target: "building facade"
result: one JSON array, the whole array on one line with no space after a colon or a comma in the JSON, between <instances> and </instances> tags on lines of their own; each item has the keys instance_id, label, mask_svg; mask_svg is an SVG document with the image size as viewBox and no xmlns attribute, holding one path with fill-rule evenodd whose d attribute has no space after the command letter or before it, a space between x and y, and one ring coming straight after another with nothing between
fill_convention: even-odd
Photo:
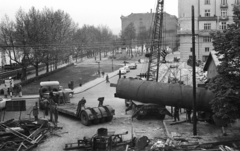
<instances>
[{"instance_id":1,"label":"building facade","mask_svg":"<svg viewBox=\"0 0 240 151\"><path fill-rule=\"evenodd\" d=\"M228 24L233 23L233 9L234 5L240 5L240 0L178 0L178 15L179 27L178 34L180 42L180 46L179 48L181 61L187 61L192 55L192 51L191 53L192 47L192 6L194 6L195 36L195 52L197 60L206 61L210 51L214 50L213 49L212 41L210 37L210 31L222 30L226 29Z\"/></svg>"},{"instance_id":2,"label":"building facade","mask_svg":"<svg viewBox=\"0 0 240 151\"><path fill-rule=\"evenodd\" d=\"M154 22L154 13L150 12L151 13L133 13L127 16L121 16L122 31L131 23L133 23L136 31L136 36L139 32L140 34L141 29L144 28L147 30L148 30L153 26ZM171 48L172 49L176 49L177 45L178 47L177 40L177 35L178 21L177 17L164 12L163 21L163 41L164 45Z\"/></svg>"}]
</instances>

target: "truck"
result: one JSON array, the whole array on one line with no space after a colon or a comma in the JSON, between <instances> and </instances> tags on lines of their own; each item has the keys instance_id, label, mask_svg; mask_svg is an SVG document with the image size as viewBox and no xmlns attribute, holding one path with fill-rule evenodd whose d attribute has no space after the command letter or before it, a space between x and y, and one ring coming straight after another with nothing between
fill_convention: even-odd
<instances>
[{"instance_id":1,"label":"truck","mask_svg":"<svg viewBox=\"0 0 240 151\"><path fill-rule=\"evenodd\" d=\"M59 81L42 81L44 82L40 82L40 86L41 90L40 90L42 94L42 97L39 97L39 103L40 109L43 109L44 107L44 100L48 99L49 95L49 92L52 91L55 97L59 97L59 93L63 93L64 95L64 102L69 102L69 98L73 97L74 93L74 91L70 89L66 88L68 89L63 89L62 85L61 87Z\"/></svg>"},{"instance_id":2,"label":"truck","mask_svg":"<svg viewBox=\"0 0 240 151\"><path fill-rule=\"evenodd\" d=\"M41 88L43 96L39 98L39 101L40 109L46 109L47 105L46 104L47 100L49 97L49 92L52 91L54 95L54 97L59 97L59 93L62 92L64 93L64 101L59 103L57 109L60 113L74 117L78 119L80 119L82 124L88 126L93 124L97 124L110 121L113 119L113 115L115 115L115 111L111 106L107 105L103 105L104 97L102 97L98 98L99 103L98 107L92 107L94 108L86 107L85 106L86 100L80 100L77 104L71 103L69 98L72 97L74 92L70 89L64 89L60 86L58 81L45 81L40 83Z\"/></svg>"}]
</instances>

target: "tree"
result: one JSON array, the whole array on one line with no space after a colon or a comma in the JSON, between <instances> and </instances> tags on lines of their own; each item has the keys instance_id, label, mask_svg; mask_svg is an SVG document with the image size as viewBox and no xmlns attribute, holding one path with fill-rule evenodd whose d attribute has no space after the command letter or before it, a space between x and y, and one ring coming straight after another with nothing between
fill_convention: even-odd
<instances>
[{"instance_id":1,"label":"tree","mask_svg":"<svg viewBox=\"0 0 240 151\"><path fill-rule=\"evenodd\" d=\"M133 23L131 22L122 32L121 38L124 43L125 44L130 48L131 52L131 56L133 55L132 52L132 42L136 37L136 30Z\"/></svg>"},{"instance_id":2,"label":"tree","mask_svg":"<svg viewBox=\"0 0 240 151\"><path fill-rule=\"evenodd\" d=\"M215 93L215 98L211 102L212 109L216 117L223 119L232 121L240 117L240 42L239 44L240 38L240 7L234 7L234 23L228 26L228 28L222 32L218 31L211 34L213 41L214 50L217 52L217 55L221 63L217 68L219 75L210 80L208 84L209 89Z\"/></svg>"},{"instance_id":3,"label":"tree","mask_svg":"<svg viewBox=\"0 0 240 151\"><path fill-rule=\"evenodd\" d=\"M141 26L139 32L137 36L138 41L139 41L142 48L142 52L141 52L143 55L143 48L144 44L146 44L150 38L150 28L148 31L145 26Z\"/></svg>"}]
</instances>

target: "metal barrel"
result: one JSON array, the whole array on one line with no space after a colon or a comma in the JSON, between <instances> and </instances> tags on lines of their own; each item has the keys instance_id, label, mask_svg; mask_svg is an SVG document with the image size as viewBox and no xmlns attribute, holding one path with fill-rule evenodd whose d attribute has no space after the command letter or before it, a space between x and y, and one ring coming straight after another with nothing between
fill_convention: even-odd
<instances>
[{"instance_id":1,"label":"metal barrel","mask_svg":"<svg viewBox=\"0 0 240 151\"><path fill-rule=\"evenodd\" d=\"M153 81L148 81L126 78L120 78L117 83L115 97L126 99L128 99L138 101L144 103L155 103L164 106L176 106L182 108L192 109L193 95L193 88L190 86L175 84L161 83ZM211 91L204 88L197 88L196 93L197 101L196 99L197 105L196 103L197 108L195 108L199 111L211 111L211 107L210 102L214 97L214 93L211 92Z\"/></svg>"}]
</instances>

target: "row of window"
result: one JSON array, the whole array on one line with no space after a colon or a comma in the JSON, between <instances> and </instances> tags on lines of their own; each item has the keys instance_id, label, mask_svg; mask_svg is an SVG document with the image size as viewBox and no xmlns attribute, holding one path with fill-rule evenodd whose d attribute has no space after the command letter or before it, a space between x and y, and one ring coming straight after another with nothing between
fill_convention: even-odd
<instances>
[{"instance_id":1,"label":"row of window","mask_svg":"<svg viewBox=\"0 0 240 151\"><path fill-rule=\"evenodd\" d=\"M220 24L219 29L222 30L228 29L227 28L227 22L220 22ZM211 30L211 23L204 23L204 30Z\"/></svg>"},{"instance_id":2,"label":"row of window","mask_svg":"<svg viewBox=\"0 0 240 151\"><path fill-rule=\"evenodd\" d=\"M209 47L205 47L205 52L209 52L210 50L210 48ZM190 52L192 52L192 48L190 48Z\"/></svg>"},{"instance_id":3,"label":"row of window","mask_svg":"<svg viewBox=\"0 0 240 151\"><path fill-rule=\"evenodd\" d=\"M221 0L221 4L223 5L227 5L227 0ZM204 2L205 5L210 5L210 0L205 0L205 4ZM240 0L235 0L235 4L239 5L240 4Z\"/></svg>"},{"instance_id":4,"label":"row of window","mask_svg":"<svg viewBox=\"0 0 240 151\"><path fill-rule=\"evenodd\" d=\"M227 17L227 8L222 8L221 11L221 17ZM206 17L210 17L211 16L210 9L206 9L204 15Z\"/></svg>"}]
</instances>

